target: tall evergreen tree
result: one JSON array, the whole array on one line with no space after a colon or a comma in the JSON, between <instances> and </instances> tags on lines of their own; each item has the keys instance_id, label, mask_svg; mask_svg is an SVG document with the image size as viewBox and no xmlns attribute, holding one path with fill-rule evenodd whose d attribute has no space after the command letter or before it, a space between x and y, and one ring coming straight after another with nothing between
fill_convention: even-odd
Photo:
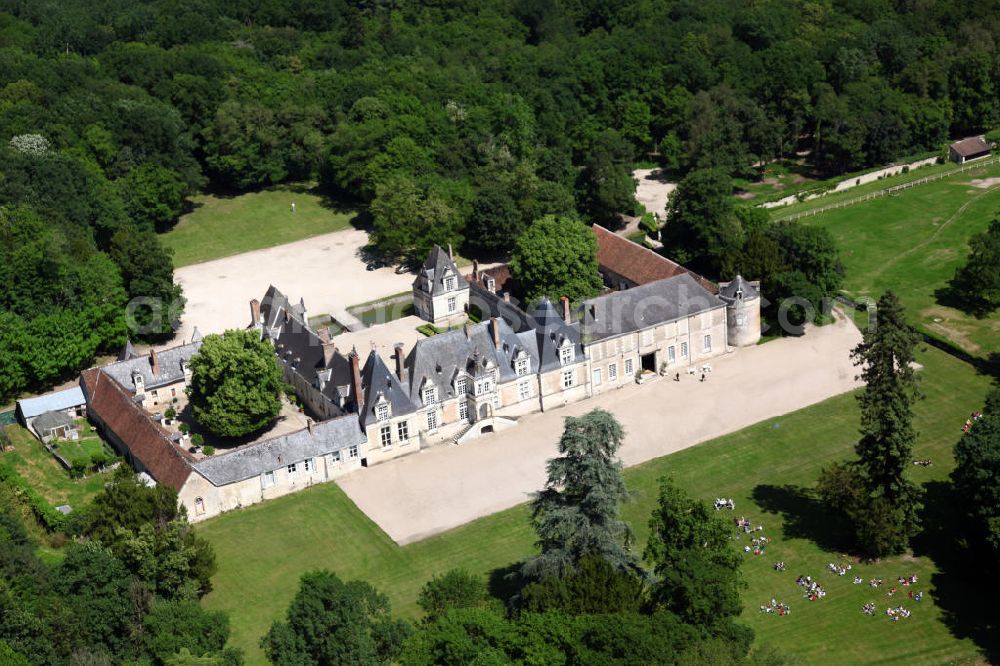
<instances>
[{"instance_id":1,"label":"tall evergreen tree","mask_svg":"<svg viewBox=\"0 0 1000 666\"><path fill-rule=\"evenodd\" d=\"M901 552L918 528L919 491L915 485L905 477L904 472L910 462L916 433L913 427L913 403L919 396L914 365L914 354L919 338L915 330L906 322L904 309L893 291L887 291L877 302L877 319L865 334L863 340L851 353L856 365L860 367L865 387L858 397L861 413L861 437L855 447L862 481L872 500L884 500L893 510L896 538L881 541L882 545L869 554L876 556Z\"/></svg>"},{"instance_id":2,"label":"tall evergreen tree","mask_svg":"<svg viewBox=\"0 0 1000 666\"><path fill-rule=\"evenodd\" d=\"M639 573L643 570L630 549L632 535L629 527L619 516L619 506L627 497L621 462L615 457L624 437L624 429L610 413L597 409L581 417L567 417L564 430L559 443L560 456L547 461L548 480L544 489L536 495L532 503L532 520L537 533L541 553L523 563L522 572L526 579L538 581L551 576L563 576L574 571L585 556L594 555L602 558L621 571Z\"/></svg>"}]
</instances>

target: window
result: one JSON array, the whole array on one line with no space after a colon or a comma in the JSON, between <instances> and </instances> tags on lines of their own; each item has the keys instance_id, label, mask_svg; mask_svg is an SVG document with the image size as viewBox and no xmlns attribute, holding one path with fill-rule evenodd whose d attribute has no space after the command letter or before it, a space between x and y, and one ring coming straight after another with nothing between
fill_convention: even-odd
<instances>
[{"instance_id":1,"label":"window","mask_svg":"<svg viewBox=\"0 0 1000 666\"><path fill-rule=\"evenodd\" d=\"M485 280L486 288L491 292L495 293L496 287L495 278L487 276Z\"/></svg>"},{"instance_id":2,"label":"window","mask_svg":"<svg viewBox=\"0 0 1000 666\"><path fill-rule=\"evenodd\" d=\"M201 514L205 513L204 501L202 497L197 497L195 500L195 514Z\"/></svg>"},{"instance_id":3,"label":"window","mask_svg":"<svg viewBox=\"0 0 1000 666\"><path fill-rule=\"evenodd\" d=\"M633 374L633 359L626 359L624 362L624 370L626 377L631 377Z\"/></svg>"},{"instance_id":4,"label":"window","mask_svg":"<svg viewBox=\"0 0 1000 666\"><path fill-rule=\"evenodd\" d=\"M680 354L682 358L687 358L688 354L688 343L686 342L682 342L680 346Z\"/></svg>"},{"instance_id":5,"label":"window","mask_svg":"<svg viewBox=\"0 0 1000 666\"><path fill-rule=\"evenodd\" d=\"M675 346L672 345L668 347L667 353L668 359L668 364L672 364L676 362L676 351Z\"/></svg>"},{"instance_id":6,"label":"window","mask_svg":"<svg viewBox=\"0 0 1000 666\"><path fill-rule=\"evenodd\" d=\"M562 383L563 389L567 389L573 387L575 384L575 372L572 370L567 370L562 373Z\"/></svg>"},{"instance_id":7,"label":"window","mask_svg":"<svg viewBox=\"0 0 1000 666\"><path fill-rule=\"evenodd\" d=\"M436 431L438 424L438 420L436 411L431 411L427 413L427 426L429 431Z\"/></svg>"},{"instance_id":8,"label":"window","mask_svg":"<svg viewBox=\"0 0 1000 666\"><path fill-rule=\"evenodd\" d=\"M295 477L297 474L297 466L296 462L291 464L287 465L287 473L289 477Z\"/></svg>"},{"instance_id":9,"label":"window","mask_svg":"<svg viewBox=\"0 0 1000 666\"><path fill-rule=\"evenodd\" d=\"M458 412L459 416L459 420L464 421L468 421L468 406L467 401L463 400L459 403Z\"/></svg>"},{"instance_id":10,"label":"window","mask_svg":"<svg viewBox=\"0 0 1000 666\"><path fill-rule=\"evenodd\" d=\"M356 445L352 445L349 449L349 457L353 459L358 457L358 446Z\"/></svg>"},{"instance_id":11,"label":"window","mask_svg":"<svg viewBox=\"0 0 1000 666\"><path fill-rule=\"evenodd\" d=\"M274 485L275 479L274 471L265 471L262 476L262 487L267 488Z\"/></svg>"},{"instance_id":12,"label":"window","mask_svg":"<svg viewBox=\"0 0 1000 666\"><path fill-rule=\"evenodd\" d=\"M453 276L447 276L444 281L444 287L446 291L453 291L456 287L456 278Z\"/></svg>"},{"instance_id":13,"label":"window","mask_svg":"<svg viewBox=\"0 0 1000 666\"><path fill-rule=\"evenodd\" d=\"M593 370L593 385L597 386L601 385L602 381L602 374L601 369L598 368Z\"/></svg>"},{"instance_id":14,"label":"window","mask_svg":"<svg viewBox=\"0 0 1000 666\"><path fill-rule=\"evenodd\" d=\"M572 345L568 344L560 349L560 360L562 365L565 365L571 363L573 359L573 350Z\"/></svg>"},{"instance_id":15,"label":"window","mask_svg":"<svg viewBox=\"0 0 1000 666\"><path fill-rule=\"evenodd\" d=\"M521 381L518 386L519 398L522 401L529 399L531 395L531 387L529 381Z\"/></svg>"},{"instance_id":16,"label":"window","mask_svg":"<svg viewBox=\"0 0 1000 666\"><path fill-rule=\"evenodd\" d=\"M338 464L342 462L341 453L340 451L336 451L331 454L332 461L336 464Z\"/></svg>"},{"instance_id":17,"label":"window","mask_svg":"<svg viewBox=\"0 0 1000 666\"><path fill-rule=\"evenodd\" d=\"M432 405L437 402L436 389L435 387L428 387L422 390L422 398L424 405Z\"/></svg>"},{"instance_id":18,"label":"window","mask_svg":"<svg viewBox=\"0 0 1000 666\"><path fill-rule=\"evenodd\" d=\"M617 374L617 363L613 363L608 366L608 379L612 382L616 382L618 377Z\"/></svg>"},{"instance_id":19,"label":"window","mask_svg":"<svg viewBox=\"0 0 1000 666\"><path fill-rule=\"evenodd\" d=\"M712 342L711 335L705 335L703 338L703 353L710 353L712 350Z\"/></svg>"},{"instance_id":20,"label":"window","mask_svg":"<svg viewBox=\"0 0 1000 666\"><path fill-rule=\"evenodd\" d=\"M375 412L376 420L380 422L385 421L389 419L389 406L385 404L375 406Z\"/></svg>"},{"instance_id":21,"label":"window","mask_svg":"<svg viewBox=\"0 0 1000 666\"><path fill-rule=\"evenodd\" d=\"M380 442L382 447L385 448L391 446L391 428L388 424L380 428Z\"/></svg>"},{"instance_id":22,"label":"window","mask_svg":"<svg viewBox=\"0 0 1000 666\"><path fill-rule=\"evenodd\" d=\"M465 377L461 377L456 380L455 389L456 387L456 394L460 396L467 394L467 380Z\"/></svg>"},{"instance_id":23,"label":"window","mask_svg":"<svg viewBox=\"0 0 1000 666\"><path fill-rule=\"evenodd\" d=\"M397 432L398 438L402 443L406 443L408 439L408 423L404 421L397 424Z\"/></svg>"},{"instance_id":24,"label":"window","mask_svg":"<svg viewBox=\"0 0 1000 666\"><path fill-rule=\"evenodd\" d=\"M515 361L515 370L517 376L523 376L528 374L529 370L529 359L523 358Z\"/></svg>"},{"instance_id":25,"label":"window","mask_svg":"<svg viewBox=\"0 0 1000 666\"><path fill-rule=\"evenodd\" d=\"M308 458L303 461L303 467L305 472L310 472L314 470L314 462L312 458Z\"/></svg>"},{"instance_id":26,"label":"window","mask_svg":"<svg viewBox=\"0 0 1000 666\"><path fill-rule=\"evenodd\" d=\"M456 297L449 297L447 300L447 312L453 312L457 309L457 304Z\"/></svg>"},{"instance_id":27,"label":"window","mask_svg":"<svg viewBox=\"0 0 1000 666\"><path fill-rule=\"evenodd\" d=\"M486 394L492 391L492 379L489 377L476 381L476 396L481 396Z\"/></svg>"}]
</instances>

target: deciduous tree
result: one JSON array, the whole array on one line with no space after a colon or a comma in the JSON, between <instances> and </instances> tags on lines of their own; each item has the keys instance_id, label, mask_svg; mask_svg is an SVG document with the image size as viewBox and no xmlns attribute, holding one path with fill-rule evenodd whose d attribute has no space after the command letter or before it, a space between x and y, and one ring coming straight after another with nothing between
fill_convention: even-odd
<instances>
[{"instance_id":1,"label":"deciduous tree","mask_svg":"<svg viewBox=\"0 0 1000 666\"><path fill-rule=\"evenodd\" d=\"M590 228L573 216L547 216L533 222L517 240L510 265L519 284L523 287L525 301L534 302L545 296L554 299L566 296L575 301L599 294L602 285L598 270L596 237Z\"/></svg>"}]
</instances>

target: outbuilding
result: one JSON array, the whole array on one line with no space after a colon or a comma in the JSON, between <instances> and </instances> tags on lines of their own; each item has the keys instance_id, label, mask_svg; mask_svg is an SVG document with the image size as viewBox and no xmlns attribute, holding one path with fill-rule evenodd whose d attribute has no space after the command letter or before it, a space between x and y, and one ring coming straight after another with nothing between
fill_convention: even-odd
<instances>
[{"instance_id":1,"label":"outbuilding","mask_svg":"<svg viewBox=\"0 0 1000 666\"><path fill-rule=\"evenodd\" d=\"M86 408L86 398L79 386L68 389L54 392L38 397L25 399L18 401L16 411L17 419L26 429L35 430L32 426L35 419L47 412L54 411L61 412L72 419L84 417Z\"/></svg>"},{"instance_id":2,"label":"outbuilding","mask_svg":"<svg viewBox=\"0 0 1000 666\"><path fill-rule=\"evenodd\" d=\"M988 157L991 153L990 145L985 140L983 136L966 138L950 145L949 150L949 159L959 164L963 164L972 160Z\"/></svg>"}]
</instances>

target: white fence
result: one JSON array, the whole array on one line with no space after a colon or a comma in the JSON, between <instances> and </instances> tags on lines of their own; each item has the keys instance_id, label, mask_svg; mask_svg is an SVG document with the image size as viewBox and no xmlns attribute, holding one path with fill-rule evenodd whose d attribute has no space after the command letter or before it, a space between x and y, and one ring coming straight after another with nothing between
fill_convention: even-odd
<instances>
[{"instance_id":1,"label":"white fence","mask_svg":"<svg viewBox=\"0 0 1000 666\"><path fill-rule=\"evenodd\" d=\"M863 195L822 206L806 211L783 216L777 215L773 218L778 221L793 221L801 218L818 214L834 209L846 207L881 197L888 196L907 189L962 173L967 171L992 165L1000 161L1000 157L993 157L985 160L972 162L951 170L941 172Z\"/></svg>"}]
</instances>

